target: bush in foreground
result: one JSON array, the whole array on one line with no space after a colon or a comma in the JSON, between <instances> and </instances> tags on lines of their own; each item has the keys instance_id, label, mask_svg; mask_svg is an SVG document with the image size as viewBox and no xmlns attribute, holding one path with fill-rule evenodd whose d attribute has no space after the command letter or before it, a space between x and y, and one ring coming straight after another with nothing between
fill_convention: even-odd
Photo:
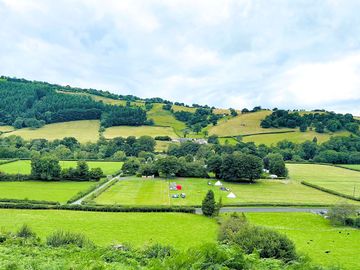
<instances>
[{"instance_id":1,"label":"bush in foreground","mask_svg":"<svg viewBox=\"0 0 360 270\"><path fill-rule=\"evenodd\" d=\"M85 235L78 233L69 232L69 231L58 230L48 236L46 241L48 246L57 247L71 245L77 246L79 247L92 246L93 244Z\"/></svg>"}]
</instances>

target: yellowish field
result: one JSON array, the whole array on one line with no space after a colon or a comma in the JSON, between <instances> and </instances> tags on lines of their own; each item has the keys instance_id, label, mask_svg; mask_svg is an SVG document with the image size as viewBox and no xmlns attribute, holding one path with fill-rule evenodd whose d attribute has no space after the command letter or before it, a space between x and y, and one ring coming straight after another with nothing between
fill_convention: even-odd
<instances>
[{"instance_id":1,"label":"yellowish field","mask_svg":"<svg viewBox=\"0 0 360 270\"><path fill-rule=\"evenodd\" d=\"M249 136L244 137L243 140L245 142L253 142L256 144L274 145L278 142L283 140L287 140L296 143L301 143L308 140L313 140L314 137L317 137L318 143L322 143L328 140L333 136L347 136L351 134L347 131L332 133L317 133L314 131L301 132L297 130L298 131L286 133L270 134L265 134Z\"/></svg>"},{"instance_id":2,"label":"yellowish field","mask_svg":"<svg viewBox=\"0 0 360 270\"><path fill-rule=\"evenodd\" d=\"M99 137L98 129L100 124L98 120L82 120L80 121L76 121L57 123L46 125L38 129L23 128L15 131L3 134L2 136L7 136L16 135L21 137L27 140L43 138L51 141L57 139L61 139L65 137L75 137L79 141L83 143L86 142L96 142Z\"/></svg>"},{"instance_id":3,"label":"yellowish field","mask_svg":"<svg viewBox=\"0 0 360 270\"><path fill-rule=\"evenodd\" d=\"M104 133L104 137L110 139L117 137L124 137L133 136L138 137L143 136L145 135L154 137L157 136L169 136L172 138L178 137L174 131L173 128L169 127L149 126L141 126L137 127L131 126L118 126L114 127L111 127L106 129Z\"/></svg>"},{"instance_id":4,"label":"yellowish field","mask_svg":"<svg viewBox=\"0 0 360 270\"><path fill-rule=\"evenodd\" d=\"M261 111L253 113L241 114L236 117L228 119L229 118L225 118L219 121L218 125L209 127L208 130L210 135L215 134L219 136L232 136L252 134L257 133L276 132L290 130L292 129L279 129L273 128L265 129L260 127L260 123L267 115L271 114L271 111L267 111L263 110L265 111Z\"/></svg>"},{"instance_id":5,"label":"yellowish field","mask_svg":"<svg viewBox=\"0 0 360 270\"><path fill-rule=\"evenodd\" d=\"M158 152L166 152L170 144L176 144L175 142L167 141L156 141L155 151Z\"/></svg>"},{"instance_id":6,"label":"yellowish field","mask_svg":"<svg viewBox=\"0 0 360 270\"><path fill-rule=\"evenodd\" d=\"M164 126L173 127L176 133L180 134L182 130L186 128L186 124L182 122L175 119L175 118L170 111L163 110L162 108L163 104L154 104L153 108L147 113L148 119L153 119L155 124L160 126Z\"/></svg>"},{"instance_id":7,"label":"yellowish field","mask_svg":"<svg viewBox=\"0 0 360 270\"><path fill-rule=\"evenodd\" d=\"M181 106L177 105L173 105L172 108L174 112L181 111L185 111L193 113L196 111L196 108L192 107Z\"/></svg>"},{"instance_id":8,"label":"yellowish field","mask_svg":"<svg viewBox=\"0 0 360 270\"><path fill-rule=\"evenodd\" d=\"M0 132L7 132L12 131L15 129L11 126L0 126Z\"/></svg>"}]
</instances>

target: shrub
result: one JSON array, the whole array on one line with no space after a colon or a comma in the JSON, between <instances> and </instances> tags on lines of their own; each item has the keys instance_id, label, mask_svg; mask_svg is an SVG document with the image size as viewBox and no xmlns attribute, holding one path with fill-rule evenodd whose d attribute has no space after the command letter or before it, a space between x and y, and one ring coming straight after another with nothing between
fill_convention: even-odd
<instances>
[{"instance_id":1,"label":"shrub","mask_svg":"<svg viewBox=\"0 0 360 270\"><path fill-rule=\"evenodd\" d=\"M202 208L201 206L202 211L205 216L213 216L216 210L216 205L214 193L212 190L209 190L206 195L203 201L202 202Z\"/></svg>"},{"instance_id":2,"label":"shrub","mask_svg":"<svg viewBox=\"0 0 360 270\"><path fill-rule=\"evenodd\" d=\"M166 246L159 244L154 244L144 249L144 253L147 258L158 258L162 259L168 256L171 256L172 253L174 253L174 249L170 246Z\"/></svg>"},{"instance_id":3,"label":"shrub","mask_svg":"<svg viewBox=\"0 0 360 270\"><path fill-rule=\"evenodd\" d=\"M155 136L154 140L155 138L155 140L164 141L171 141L172 140L170 136Z\"/></svg>"},{"instance_id":4,"label":"shrub","mask_svg":"<svg viewBox=\"0 0 360 270\"><path fill-rule=\"evenodd\" d=\"M93 244L85 235L78 233L69 232L69 231L58 230L48 236L46 241L48 246L57 247L69 245L74 245L79 247L92 246Z\"/></svg>"},{"instance_id":5,"label":"shrub","mask_svg":"<svg viewBox=\"0 0 360 270\"><path fill-rule=\"evenodd\" d=\"M27 224L23 224L17 232L16 235L18 237L25 238L29 238L36 237L36 233L32 231L32 230Z\"/></svg>"}]
</instances>

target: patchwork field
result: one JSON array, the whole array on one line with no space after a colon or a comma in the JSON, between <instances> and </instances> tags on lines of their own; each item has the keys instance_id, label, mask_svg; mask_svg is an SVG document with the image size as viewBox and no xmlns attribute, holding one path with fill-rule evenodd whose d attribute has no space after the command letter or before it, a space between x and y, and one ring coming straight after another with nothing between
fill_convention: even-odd
<instances>
[{"instance_id":1,"label":"patchwork field","mask_svg":"<svg viewBox=\"0 0 360 270\"><path fill-rule=\"evenodd\" d=\"M316 263L329 266L340 266L348 270L355 270L360 269L360 260L357 259L360 257L360 230L347 227L334 227L329 224L329 221L317 215L306 213L247 213L246 215L250 222L255 224L265 226L277 230L286 235L295 242L298 251L309 256Z\"/></svg>"},{"instance_id":2,"label":"patchwork field","mask_svg":"<svg viewBox=\"0 0 360 270\"><path fill-rule=\"evenodd\" d=\"M260 127L260 123L262 119L264 119L267 115L271 114L271 111L267 111L263 110L265 111L261 111L253 113L241 114L236 117L229 119L225 118L219 121L218 125L209 127L208 130L210 135L215 134L220 137L225 136L232 136L252 134L259 133L272 132L276 132L288 130L292 129L279 129L273 128L265 129Z\"/></svg>"},{"instance_id":3,"label":"patchwork field","mask_svg":"<svg viewBox=\"0 0 360 270\"><path fill-rule=\"evenodd\" d=\"M30 181L24 181L20 182L0 182L0 199L22 199L39 200L54 201L64 203L80 191L88 189L92 185L94 185L94 182L62 182Z\"/></svg>"},{"instance_id":4,"label":"patchwork field","mask_svg":"<svg viewBox=\"0 0 360 270\"><path fill-rule=\"evenodd\" d=\"M9 132L14 130L15 129L11 126L0 126L0 132Z\"/></svg>"},{"instance_id":5,"label":"patchwork field","mask_svg":"<svg viewBox=\"0 0 360 270\"><path fill-rule=\"evenodd\" d=\"M142 246L146 244L157 243L168 244L181 249L185 249L191 246L197 246L207 242L214 242L216 239L218 226L215 220L192 214L170 213L117 213L95 212L65 211L37 210L16 210L0 209L0 227L5 230L9 230L13 231L19 228L22 224L26 223L43 239L52 232L58 229L69 230L83 233L86 235L98 245L109 245L117 243L129 243L135 246Z\"/></svg>"},{"instance_id":6,"label":"patchwork field","mask_svg":"<svg viewBox=\"0 0 360 270\"><path fill-rule=\"evenodd\" d=\"M52 141L56 139L61 139L65 137L75 137L78 141L83 143L88 142L96 142L99 137L98 129L100 124L98 120L83 120L79 121L73 121L69 122L57 123L46 125L38 129L33 129L25 128L6 133L1 136L7 136L16 135L21 137L27 140L43 138Z\"/></svg>"},{"instance_id":7,"label":"patchwork field","mask_svg":"<svg viewBox=\"0 0 360 270\"><path fill-rule=\"evenodd\" d=\"M286 164L289 170L289 174L291 178L299 181L304 181L351 196L360 197L360 172L344 169L332 166L319 165L313 164Z\"/></svg>"},{"instance_id":8,"label":"patchwork field","mask_svg":"<svg viewBox=\"0 0 360 270\"><path fill-rule=\"evenodd\" d=\"M21 160L17 161L0 165L0 171L3 172L10 174L30 174L31 172L31 161L29 160ZM123 162L113 162L105 161L107 162L97 161L87 161L89 168L95 168L99 167L103 170L104 174L108 175L116 173L120 170L123 164ZM76 167L77 162L75 161L60 161L60 164L62 168Z\"/></svg>"},{"instance_id":9,"label":"patchwork field","mask_svg":"<svg viewBox=\"0 0 360 270\"><path fill-rule=\"evenodd\" d=\"M175 118L170 111L163 110L162 108L163 104L154 104L153 108L147 113L148 119L153 119L155 124L155 125L171 127L175 130L176 133L181 134L183 129L187 128L186 127L185 123L182 122L175 119Z\"/></svg>"},{"instance_id":10,"label":"patchwork field","mask_svg":"<svg viewBox=\"0 0 360 270\"><path fill-rule=\"evenodd\" d=\"M318 143L322 143L328 140L333 136L348 136L351 134L347 131L332 133L323 133L321 134L314 131L301 132L297 130L294 132L285 133L271 134L263 134L259 135L247 136L243 137L243 142L253 142L258 145L261 144L269 145L274 145L278 142L283 140L287 140L296 143L301 143L308 140L312 141L315 136L318 140Z\"/></svg>"},{"instance_id":11,"label":"patchwork field","mask_svg":"<svg viewBox=\"0 0 360 270\"><path fill-rule=\"evenodd\" d=\"M144 135L153 137L158 136L169 136L172 138L176 138L178 137L174 131L173 128L169 127L151 126L141 126L137 127L131 126L116 126L118 127L113 127L107 128L105 132L104 133L104 137L108 139L111 139L117 137L124 137L133 136L137 137L144 136Z\"/></svg>"},{"instance_id":12,"label":"patchwork field","mask_svg":"<svg viewBox=\"0 0 360 270\"><path fill-rule=\"evenodd\" d=\"M343 200L336 196L302 185L297 181L263 180L253 184L243 184L223 182L223 185L231 190L237 197L232 199L227 197L229 192L220 190L220 187L214 186L215 180L188 178L180 178L171 180L157 179L152 179L144 180L136 177L120 181L96 198L95 202L99 204L142 205L200 205L206 193L209 189L213 190L217 200L221 197L224 204L258 203L258 204L275 203L314 204L334 204ZM182 185L182 191L170 191L169 186L169 182L175 182ZM183 192L186 194L186 198L171 198L171 194L179 194ZM207 185L209 181L213 184L211 186Z\"/></svg>"}]
</instances>

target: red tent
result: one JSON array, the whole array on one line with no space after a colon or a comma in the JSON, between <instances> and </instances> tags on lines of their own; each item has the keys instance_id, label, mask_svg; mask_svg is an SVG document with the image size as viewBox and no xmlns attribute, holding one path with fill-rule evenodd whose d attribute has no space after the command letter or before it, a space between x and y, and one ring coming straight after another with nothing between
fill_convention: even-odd
<instances>
[{"instance_id":1,"label":"red tent","mask_svg":"<svg viewBox=\"0 0 360 270\"><path fill-rule=\"evenodd\" d=\"M182 190L182 186L180 185L178 185L176 186L177 190Z\"/></svg>"}]
</instances>

